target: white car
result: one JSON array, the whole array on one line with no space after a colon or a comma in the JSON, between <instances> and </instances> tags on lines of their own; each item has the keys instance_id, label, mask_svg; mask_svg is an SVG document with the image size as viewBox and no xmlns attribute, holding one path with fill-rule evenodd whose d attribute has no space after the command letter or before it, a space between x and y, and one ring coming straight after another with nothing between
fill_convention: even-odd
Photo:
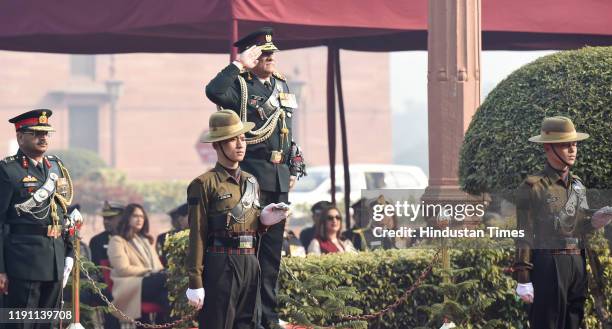
<instances>
[{"instance_id":1,"label":"white car","mask_svg":"<svg viewBox=\"0 0 612 329\"><path fill-rule=\"evenodd\" d=\"M361 198L361 190L368 189L425 189L428 184L428 179L422 169L416 166L396 165L370 164L355 164L350 166L350 183L351 191L350 195L351 203L355 202ZM303 177L297 182L295 187L289 194L289 201L293 204L302 204L311 205L319 201L324 200L331 201L331 182L329 166L319 166L307 168L307 176ZM336 200L340 200L344 199L344 177L342 165L336 165Z\"/></svg>"}]
</instances>

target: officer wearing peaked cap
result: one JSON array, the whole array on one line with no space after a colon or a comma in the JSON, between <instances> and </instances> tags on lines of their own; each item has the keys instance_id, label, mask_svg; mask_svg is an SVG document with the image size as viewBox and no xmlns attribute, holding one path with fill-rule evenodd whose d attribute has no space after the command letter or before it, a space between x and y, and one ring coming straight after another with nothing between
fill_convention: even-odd
<instances>
[{"instance_id":1,"label":"officer wearing peaked cap","mask_svg":"<svg viewBox=\"0 0 612 329\"><path fill-rule=\"evenodd\" d=\"M4 228L0 243L0 292L6 293L5 308L55 308L59 306L61 289L66 283L74 262L72 255L72 245L66 230L67 209L70 205L72 198L72 185L68 171L57 157L45 155L53 128L48 122L53 112L44 108L27 112L9 120L15 126L17 140L19 147L17 154L0 161L0 226ZM49 324L22 323L13 325L19 328L31 328L48 327Z\"/></svg>"},{"instance_id":2,"label":"officer wearing peaked cap","mask_svg":"<svg viewBox=\"0 0 612 329\"><path fill-rule=\"evenodd\" d=\"M276 55L278 48L273 42L273 28L266 27L248 34L234 44L240 53L237 59L221 71L206 87L206 94L209 99L220 107L232 110L239 114L243 122L249 121L255 124L254 129L246 134L248 147L244 161L241 165L243 169L253 174L260 184L262 206L274 202L288 202L288 193L295 183L296 178L305 174L302 154L292 137L292 120L297 110L297 100L290 90L284 77L276 71ZM263 313L262 322L267 329L270 322L278 323L278 316L275 311L276 305L276 285L278 277L285 222L269 230L262 241L259 256L262 272L262 301Z\"/></svg>"},{"instance_id":3,"label":"officer wearing peaked cap","mask_svg":"<svg viewBox=\"0 0 612 329\"><path fill-rule=\"evenodd\" d=\"M570 118L558 116L543 119L540 135L529 138L531 142L543 144L546 161L543 171L535 175L527 177L517 191L516 198L517 225L519 230L524 230L524 237L516 240L517 252L515 266L518 284L516 290L523 301L533 303L529 317L531 328L540 329L578 329L583 321L587 287L587 279L585 255L585 243L588 235L608 224L612 218L612 210L609 206L593 212L589 209L586 196L586 190L580 178L571 173L570 169L575 163L578 149L577 142L589 138L588 134L577 132Z\"/></svg>"},{"instance_id":4,"label":"officer wearing peaked cap","mask_svg":"<svg viewBox=\"0 0 612 329\"><path fill-rule=\"evenodd\" d=\"M205 143L212 143L217 154L218 162L214 168L193 180L188 187L187 193L188 199L189 244L187 260L187 269L189 277L189 288L186 293L191 306L202 309L199 316L200 328L238 329L255 328L259 322L259 264L256 256L258 240L268 227L285 219L289 213L282 204L271 204L261 209L259 202L259 186L255 177L240 169L239 162L243 160L246 150L245 133L253 128L254 124L249 122L243 123L234 111L222 110L211 115L209 122L209 131L201 141Z\"/></svg>"}]
</instances>

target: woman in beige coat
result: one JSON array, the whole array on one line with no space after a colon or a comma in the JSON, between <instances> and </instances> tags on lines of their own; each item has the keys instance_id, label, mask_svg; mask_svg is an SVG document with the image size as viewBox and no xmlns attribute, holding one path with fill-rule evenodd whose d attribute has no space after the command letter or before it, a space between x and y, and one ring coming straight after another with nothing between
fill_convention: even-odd
<instances>
[{"instance_id":1,"label":"woman in beige coat","mask_svg":"<svg viewBox=\"0 0 612 329\"><path fill-rule=\"evenodd\" d=\"M153 244L153 238L149 233L149 223L147 215L142 206L135 204L131 204L126 207L117 229L117 234L110 239L108 250L108 254L111 267L111 278L113 282L112 293L115 305L127 315L135 319L141 317L141 301L151 302L161 305L166 313L161 315L164 319L169 311L168 292L165 286L166 276Z\"/></svg>"}]
</instances>

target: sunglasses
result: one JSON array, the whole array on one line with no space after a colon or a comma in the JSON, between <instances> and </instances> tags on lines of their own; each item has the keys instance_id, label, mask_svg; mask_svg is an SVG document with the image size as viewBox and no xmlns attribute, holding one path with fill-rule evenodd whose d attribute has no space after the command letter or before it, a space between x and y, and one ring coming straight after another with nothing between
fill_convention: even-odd
<instances>
[{"instance_id":1,"label":"sunglasses","mask_svg":"<svg viewBox=\"0 0 612 329\"><path fill-rule=\"evenodd\" d=\"M22 133L26 135L31 135L38 138L43 137L51 137L53 136L52 132L46 131L23 131Z\"/></svg>"},{"instance_id":2,"label":"sunglasses","mask_svg":"<svg viewBox=\"0 0 612 329\"><path fill-rule=\"evenodd\" d=\"M343 218L339 215L329 215L328 217L327 215L327 220L330 221L337 220L335 219L340 220Z\"/></svg>"}]
</instances>

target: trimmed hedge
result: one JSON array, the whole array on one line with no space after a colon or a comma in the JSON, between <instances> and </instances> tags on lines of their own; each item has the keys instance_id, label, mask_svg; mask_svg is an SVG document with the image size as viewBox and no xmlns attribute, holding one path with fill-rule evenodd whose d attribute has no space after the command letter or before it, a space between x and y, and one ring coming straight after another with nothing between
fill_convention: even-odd
<instances>
[{"instance_id":1,"label":"trimmed hedge","mask_svg":"<svg viewBox=\"0 0 612 329\"><path fill-rule=\"evenodd\" d=\"M589 47L578 50L559 52L539 59L518 69L497 85L491 92L475 114L466 133L460 159L460 182L463 189L472 193L477 193L516 188L524 175L541 171L544 159L541 145L528 142L528 137L538 135L543 118L548 116L563 115L572 119L578 131L589 133L591 138L579 144L578 159L574 172L581 177L588 188L612 188L612 143L610 136L612 129L612 47Z\"/></svg>"},{"instance_id":2,"label":"trimmed hedge","mask_svg":"<svg viewBox=\"0 0 612 329\"><path fill-rule=\"evenodd\" d=\"M338 324L341 313L322 314L309 295L315 294L323 306L326 300L340 300L341 304L334 308L344 308L355 313L366 314L377 311L393 303L416 279L431 261L434 251L426 249L383 250L356 254L340 254L302 258L283 258L280 277L281 318L298 323L301 317L318 325ZM452 268L467 269L455 279L459 282L476 279L478 283L473 292L459 296L459 302L464 305L471 305L484 298L492 299L493 303L483 308L480 314L472 315L469 328L498 328L493 323L497 320L504 324L499 328L526 328L526 314L525 306L514 293L516 282L503 270L512 263L514 249L508 246L509 241L502 245L484 239L479 241L485 245L481 249L451 250ZM442 295L426 287L417 290L408 298L408 302L401 305L394 311L368 324L370 328L414 328L426 325L428 318L422 307L443 301ZM172 235L167 241L166 247L170 250L168 286L174 314L181 316L193 310L187 305L184 293L187 286L187 278L184 265L188 241L188 230ZM612 261L608 247L600 233L596 240L601 261L604 266L604 280L608 305L612 305ZM441 286L442 278L441 266L436 265L433 274L427 278L426 284ZM587 322L591 328L596 328L597 321L592 310L592 297L587 302ZM322 276L335 277L335 283L316 279ZM357 296L352 295L348 287L354 288ZM326 323L316 321L322 319L330 320Z\"/></svg>"}]
</instances>

